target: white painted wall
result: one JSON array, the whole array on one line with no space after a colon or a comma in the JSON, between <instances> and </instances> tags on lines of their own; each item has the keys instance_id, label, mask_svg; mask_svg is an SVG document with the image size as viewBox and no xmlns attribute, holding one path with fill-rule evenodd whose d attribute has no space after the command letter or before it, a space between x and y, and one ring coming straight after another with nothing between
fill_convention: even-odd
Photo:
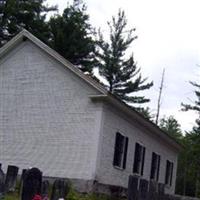
<instances>
[{"instance_id":1,"label":"white painted wall","mask_svg":"<svg viewBox=\"0 0 200 200\"><path fill-rule=\"evenodd\" d=\"M18 165L20 169L27 168L32 166L40 168L43 172L44 176L74 178L87 180L96 179L101 183L117 185L127 187L128 181L128 177L132 172L135 148L135 142L142 143L146 148L146 155L143 178L148 179L150 175L151 157L153 151L161 155L160 182L164 182L165 177L166 159L174 162L174 170L173 187L167 188L167 192L174 193L176 169L176 158L177 154L168 146L146 130L142 130L140 126L135 123L130 121L112 106L109 106L91 102L89 95L93 95L98 94L98 92L66 68L45 53L29 41L25 41L0 61L0 161L3 165L5 171L8 164ZM127 160L127 166L125 170L120 170L113 167L113 161L115 138L117 130L129 138L129 142Z\"/></svg>"},{"instance_id":2,"label":"white painted wall","mask_svg":"<svg viewBox=\"0 0 200 200\"><path fill-rule=\"evenodd\" d=\"M29 41L25 41L0 61L0 164L1 162L5 171L8 164L18 165L21 169L31 167L36 167L40 168L45 176L76 178L89 180L94 178L96 163L98 132L100 124L101 108L96 104L90 103L89 95L99 94L98 92L66 68L57 62Z\"/></svg>"},{"instance_id":3,"label":"white painted wall","mask_svg":"<svg viewBox=\"0 0 200 200\"><path fill-rule=\"evenodd\" d=\"M165 142L160 140L155 136L147 130L141 129L141 125L137 125L136 123L132 122L113 107L105 104L103 110L103 123L101 131L101 136L99 152L99 163L97 169L97 175L96 177L99 182L102 183L127 187L128 183L128 177L132 172L134 159L135 147L135 143L138 142L146 147L146 153L144 167L144 174L142 178L149 180L150 176L152 151L161 155L160 170L159 182L164 183L165 181L166 160L168 159L174 163L173 178L173 183L171 187L166 187L166 193L174 193L175 185L175 180L177 164L177 154L175 151L165 144ZM115 142L115 138L116 132L120 132L129 138L129 142L128 149L126 169L124 170L116 169L113 165L114 148Z\"/></svg>"}]
</instances>

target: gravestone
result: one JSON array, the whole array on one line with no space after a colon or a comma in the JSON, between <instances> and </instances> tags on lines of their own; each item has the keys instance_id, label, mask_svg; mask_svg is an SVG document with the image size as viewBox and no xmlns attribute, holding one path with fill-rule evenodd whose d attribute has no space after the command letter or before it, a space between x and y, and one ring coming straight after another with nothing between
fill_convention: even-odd
<instances>
[{"instance_id":1,"label":"gravestone","mask_svg":"<svg viewBox=\"0 0 200 200\"><path fill-rule=\"evenodd\" d=\"M2 169L0 167L0 198L3 196L5 187L4 180L5 182L5 175Z\"/></svg>"},{"instance_id":2,"label":"gravestone","mask_svg":"<svg viewBox=\"0 0 200 200\"><path fill-rule=\"evenodd\" d=\"M15 189L17 178L17 176L19 168L17 166L9 165L8 165L5 181L5 192L12 191L16 190Z\"/></svg>"},{"instance_id":3,"label":"gravestone","mask_svg":"<svg viewBox=\"0 0 200 200\"><path fill-rule=\"evenodd\" d=\"M129 176L128 189L128 200L138 200L138 181L139 183L138 179L139 180L137 176L133 176L131 175Z\"/></svg>"},{"instance_id":4,"label":"gravestone","mask_svg":"<svg viewBox=\"0 0 200 200\"><path fill-rule=\"evenodd\" d=\"M22 172L20 179L19 185L19 189L18 192L20 195L21 196L23 185L23 183L26 171L27 171L27 169L23 169Z\"/></svg>"},{"instance_id":5,"label":"gravestone","mask_svg":"<svg viewBox=\"0 0 200 200\"><path fill-rule=\"evenodd\" d=\"M150 180L149 185L149 200L157 200L158 198L158 193L157 189L158 187L158 183L156 181L152 180Z\"/></svg>"},{"instance_id":6,"label":"gravestone","mask_svg":"<svg viewBox=\"0 0 200 200\"><path fill-rule=\"evenodd\" d=\"M139 190L138 200L148 200L148 181L144 179L140 179Z\"/></svg>"},{"instance_id":7,"label":"gravestone","mask_svg":"<svg viewBox=\"0 0 200 200\"><path fill-rule=\"evenodd\" d=\"M170 199L174 200L181 200L182 199L181 196L172 196L174 197Z\"/></svg>"},{"instance_id":8,"label":"gravestone","mask_svg":"<svg viewBox=\"0 0 200 200\"><path fill-rule=\"evenodd\" d=\"M41 195L42 177L42 172L37 168L33 168L28 170L27 170L24 175L23 186L21 198L21 200L32 200L33 198L36 194Z\"/></svg>"},{"instance_id":9,"label":"gravestone","mask_svg":"<svg viewBox=\"0 0 200 200\"><path fill-rule=\"evenodd\" d=\"M159 183L158 186L158 193L163 195L164 194L165 186L163 183Z\"/></svg>"},{"instance_id":10,"label":"gravestone","mask_svg":"<svg viewBox=\"0 0 200 200\"><path fill-rule=\"evenodd\" d=\"M159 183L158 186L158 194L159 200L164 200L164 194L165 190L164 192L165 188L165 185L163 183Z\"/></svg>"},{"instance_id":11,"label":"gravestone","mask_svg":"<svg viewBox=\"0 0 200 200\"><path fill-rule=\"evenodd\" d=\"M61 179L56 179L58 180L54 180L56 181L54 182L51 196L51 200L56 200L61 199L63 198L64 200L67 195L69 191L69 186L66 181Z\"/></svg>"},{"instance_id":12,"label":"gravestone","mask_svg":"<svg viewBox=\"0 0 200 200\"><path fill-rule=\"evenodd\" d=\"M164 200L173 200L173 199L169 194L165 194L164 196Z\"/></svg>"},{"instance_id":13,"label":"gravestone","mask_svg":"<svg viewBox=\"0 0 200 200\"><path fill-rule=\"evenodd\" d=\"M48 197L49 183L50 182L46 180L42 182L42 192L41 192L43 200L45 197Z\"/></svg>"},{"instance_id":14,"label":"gravestone","mask_svg":"<svg viewBox=\"0 0 200 200\"><path fill-rule=\"evenodd\" d=\"M119 186L110 185L109 188L110 195L115 198L119 198L123 196L125 191L124 192L124 188Z\"/></svg>"}]
</instances>

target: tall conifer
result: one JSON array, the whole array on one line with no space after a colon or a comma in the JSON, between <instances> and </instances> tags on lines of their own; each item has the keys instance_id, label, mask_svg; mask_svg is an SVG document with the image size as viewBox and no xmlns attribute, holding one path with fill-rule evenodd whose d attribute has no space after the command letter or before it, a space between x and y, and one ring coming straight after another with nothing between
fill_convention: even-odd
<instances>
[{"instance_id":1,"label":"tall conifer","mask_svg":"<svg viewBox=\"0 0 200 200\"><path fill-rule=\"evenodd\" d=\"M55 11L57 7L49 7L44 5L45 0L0 0L0 46L4 45L5 43L19 32L24 28L26 29L40 39L45 42L47 42L49 37L49 31L47 23L45 22L46 16L46 14L50 11Z\"/></svg>"},{"instance_id":2,"label":"tall conifer","mask_svg":"<svg viewBox=\"0 0 200 200\"><path fill-rule=\"evenodd\" d=\"M94 31L89 22L89 16L86 12L86 7L84 3L80 0L74 0L72 5L68 5L61 16L59 15L52 17L49 24L50 24L51 32L52 36L51 45L54 49L64 57L77 66L83 71L91 72L93 67L94 61L94 56L95 46L93 38Z\"/></svg>"},{"instance_id":3,"label":"tall conifer","mask_svg":"<svg viewBox=\"0 0 200 200\"><path fill-rule=\"evenodd\" d=\"M110 30L110 42L105 41L101 33L99 31L99 39L97 43L99 48L98 52L96 53L97 59L100 75L107 80L108 84L107 86L109 91L124 101L128 103L142 103L149 102L149 99L139 95L134 94L137 92L145 90L150 88L154 82L146 83L147 78L142 78L140 68L137 67L133 57L133 55L127 57L126 52L131 44L137 37L132 35L136 29L126 30L127 22L124 11L119 10L117 18L113 17L111 22L108 23Z\"/></svg>"},{"instance_id":4,"label":"tall conifer","mask_svg":"<svg viewBox=\"0 0 200 200\"><path fill-rule=\"evenodd\" d=\"M190 160L190 168L192 169L192 173L196 176L195 177L193 180L193 184L195 181L195 197L200 197L200 84L199 84L195 82L189 82L196 88L195 93L197 99L192 103L194 104L186 104L182 103L183 108L181 109L184 111L194 111L198 114L198 118L196 120L196 124L191 131L186 134L187 141L191 143L190 144L188 148L189 153L190 151L188 158L186 159Z\"/></svg>"}]
</instances>

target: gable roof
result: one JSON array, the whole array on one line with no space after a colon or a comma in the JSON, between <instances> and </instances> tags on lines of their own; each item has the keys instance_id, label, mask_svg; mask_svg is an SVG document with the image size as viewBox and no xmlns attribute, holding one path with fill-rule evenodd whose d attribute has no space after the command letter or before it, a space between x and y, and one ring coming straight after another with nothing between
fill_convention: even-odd
<instances>
[{"instance_id":1,"label":"gable roof","mask_svg":"<svg viewBox=\"0 0 200 200\"><path fill-rule=\"evenodd\" d=\"M156 136L160 138L166 142L167 144L171 146L178 151L182 150L183 147L173 139L173 138L163 131L156 125L152 122L145 118L139 113L123 102L110 93L100 84L96 81L90 77L86 75L71 63L64 58L60 55L54 50L45 44L29 32L28 31L24 29L1 48L0 49L0 59L10 51L16 46L25 40L28 39L45 52L67 68L79 77L85 81L94 88L99 91L101 95L94 95L90 96L91 99L95 101L104 101L108 102L113 105L118 109L123 112L133 120L136 121L142 126L146 128L152 132L156 134Z\"/></svg>"},{"instance_id":2,"label":"gable roof","mask_svg":"<svg viewBox=\"0 0 200 200\"><path fill-rule=\"evenodd\" d=\"M71 63L64 58L54 50L45 44L44 43L29 32L26 30L24 29L14 37L1 48L0 49L0 58L5 55L5 54L11 50L20 43L28 39L37 46L44 51L49 55L69 69L71 71L84 80L93 87L95 88L102 93L106 95L107 91L101 84L97 84L97 82L85 74Z\"/></svg>"}]
</instances>

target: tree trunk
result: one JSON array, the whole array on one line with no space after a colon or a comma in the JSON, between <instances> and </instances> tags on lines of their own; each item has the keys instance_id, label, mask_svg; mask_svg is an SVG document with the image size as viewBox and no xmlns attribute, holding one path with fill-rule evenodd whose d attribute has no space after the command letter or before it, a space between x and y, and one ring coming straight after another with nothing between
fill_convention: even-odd
<instances>
[{"instance_id":1,"label":"tree trunk","mask_svg":"<svg viewBox=\"0 0 200 200\"><path fill-rule=\"evenodd\" d=\"M109 92L113 93L113 83L111 82L109 82L110 86L109 87Z\"/></svg>"}]
</instances>

